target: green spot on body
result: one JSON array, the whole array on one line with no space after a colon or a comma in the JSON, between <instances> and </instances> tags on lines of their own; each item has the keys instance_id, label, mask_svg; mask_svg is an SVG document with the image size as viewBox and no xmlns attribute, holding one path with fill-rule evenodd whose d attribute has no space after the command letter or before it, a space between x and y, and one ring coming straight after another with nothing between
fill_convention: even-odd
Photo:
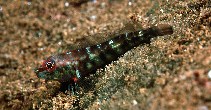
<instances>
[{"instance_id":1,"label":"green spot on body","mask_svg":"<svg viewBox=\"0 0 211 110\"><path fill-rule=\"evenodd\" d=\"M94 61L96 65L100 65L103 64L103 60L98 56L94 58Z\"/></svg>"},{"instance_id":2,"label":"green spot on body","mask_svg":"<svg viewBox=\"0 0 211 110\"><path fill-rule=\"evenodd\" d=\"M112 44L111 45L112 49L115 49L120 47L122 45L119 43L114 43Z\"/></svg>"},{"instance_id":3,"label":"green spot on body","mask_svg":"<svg viewBox=\"0 0 211 110\"><path fill-rule=\"evenodd\" d=\"M89 62L86 63L86 68L89 69L93 68L93 64Z\"/></svg>"},{"instance_id":4,"label":"green spot on body","mask_svg":"<svg viewBox=\"0 0 211 110\"><path fill-rule=\"evenodd\" d=\"M55 71L54 74L54 78L55 78L59 79L61 76L60 72L59 71Z\"/></svg>"},{"instance_id":5,"label":"green spot on body","mask_svg":"<svg viewBox=\"0 0 211 110\"><path fill-rule=\"evenodd\" d=\"M98 56L95 54L90 53L89 55L89 59L92 60L93 60Z\"/></svg>"},{"instance_id":6,"label":"green spot on body","mask_svg":"<svg viewBox=\"0 0 211 110\"><path fill-rule=\"evenodd\" d=\"M76 72L73 68L71 71L70 69L70 74L75 75L76 73Z\"/></svg>"},{"instance_id":7,"label":"green spot on body","mask_svg":"<svg viewBox=\"0 0 211 110\"><path fill-rule=\"evenodd\" d=\"M105 54L106 60L112 60L113 59L113 55L111 54Z\"/></svg>"},{"instance_id":8,"label":"green spot on body","mask_svg":"<svg viewBox=\"0 0 211 110\"><path fill-rule=\"evenodd\" d=\"M122 54L123 50L122 48L117 48L115 49L114 49L116 53L121 54Z\"/></svg>"},{"instance_id":9,"label":"green spot on body","mask_svg":"<svg viewBox=\"0 0 211 110\"><path fill-rule=\"evenodd\" d=\"M81 61L85 60L87 56L85 55L84 55L80 57L80 61Z\"/></svg>"}]
</instances>

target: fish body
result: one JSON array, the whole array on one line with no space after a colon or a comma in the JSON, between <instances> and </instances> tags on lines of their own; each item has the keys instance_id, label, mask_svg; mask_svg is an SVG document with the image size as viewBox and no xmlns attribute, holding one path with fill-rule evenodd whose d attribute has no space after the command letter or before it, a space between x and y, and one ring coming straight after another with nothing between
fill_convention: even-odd
<instances>
[{"instance_id":1,"label":"fish body","mask_svg":"<svg viewBox=\"0 0 211 110\"><path fill-rule=\"evenodd\" d=\"M84 48L73 50L55 55L53 55L49 57L43 61L42 65L35 70L36 75L40 78L48 80L56 80L62 83L68 82L71 83L75 83L79 80L90 75L91 73L95 73L96 69L102 68L106 65L116 60L122 55L131 49L145 43L150 43L150 39L154 37L172 34L173 30L171 26L167 24L159 24L161 25L154 26L150 28L136 31L127 33L121 34L105 42L96 45L90 46Z\"/></svg>"}]
</instances>

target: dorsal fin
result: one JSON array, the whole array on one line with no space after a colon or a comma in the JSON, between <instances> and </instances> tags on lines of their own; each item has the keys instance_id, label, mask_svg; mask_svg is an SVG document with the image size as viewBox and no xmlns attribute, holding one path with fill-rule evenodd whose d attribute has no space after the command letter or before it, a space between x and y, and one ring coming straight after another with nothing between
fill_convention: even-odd
<instances>
[{"instance_id":1,"label":"dorsal fin","mask_svg":"<svg viewBox=\"0 0 211 110\"><path fill-rule=\"evenodd\" d=\"M74 42L74 45L71 44L66 47L65 46L65 51L66 49L70 50L83 48L85 47L94 45L107 41L112 38L121 34L123 34L128 32L132 32L142 28L140 25L140 23L136 23L129 21L123 21L123 23L119 24L119 27L113 27L105 26L105 28L100 27L102 28L97 29L98 31L96 33L90 32L89 31L93 31L91 30L87 31L89 32L85 32L85 35L79 38L76 38ZM111 29L105 29L107 28L113 28Z\"/></svg>"}]
</instances>

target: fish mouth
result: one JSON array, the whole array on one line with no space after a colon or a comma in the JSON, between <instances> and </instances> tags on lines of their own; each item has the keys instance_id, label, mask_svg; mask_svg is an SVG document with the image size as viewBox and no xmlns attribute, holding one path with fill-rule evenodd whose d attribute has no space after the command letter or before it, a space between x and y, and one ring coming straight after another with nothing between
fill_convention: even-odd
<instances>
[{"instance_id":1,"label":"fish mouth","mask_svg":"<svg viewBox=\"0 0 211 110\"><path fill-rule=\"evenodd\" d=\"M41 67L38 68L35 68L34 71L37 75L38 74L41 72L45 70Z\"/></svg>"},{"instance_id":2,"label":"fish mouth","mask_svg":"<svg viewBox=\"0 0 211 110\"><path fill-rule=\"evenodd\" d=\"M35 68L34 71L36 74L38 78L46 79L46 72L47 72L44 68L40 67L39 68Z\"/></svg>"}]
</instances>

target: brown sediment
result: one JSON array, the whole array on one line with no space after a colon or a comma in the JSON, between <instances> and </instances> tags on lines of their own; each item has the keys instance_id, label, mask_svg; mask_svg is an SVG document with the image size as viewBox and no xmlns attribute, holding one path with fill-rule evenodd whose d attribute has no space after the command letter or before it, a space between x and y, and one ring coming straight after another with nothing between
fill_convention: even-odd
<instances>
[{"instance_id":1,"label":"brown sediment","mask_svg":"<svg viewBox=\"0 0 211 110\"><path fill-rule=\"evenodd\" d=\"M78 106L83 109L150 109L154 110L161 109L211 109L210 96L210 79L207 75L211 68L210 63L211 34L210 27L210 0L184 0L180 1L170 0L136 0L102 0L96 0L95 4L92 1L84 2L78 6L73 7L72 5L65 6L65 2L72 3L65 0L60 1L0 1L0 92L0 109L72 109ZM46 82L37 78L33 69L46 57L59 52L68 46L68 49L74 48L81 40L91 39L96 45L104 36L109 37L109 33L115 33L119 34L119 29L125 26L123 22L127 21L130 22L132 18L132 23L137 30L141 26L144 28L152 26L156 24L168 24L173 26L174 34L153 39L150 45L143 45L131 50L125 54L118 60L105 67L103 71L100 70L80 84L80 98L60 92L58 82ZM171 33L171 31L158 31L161 33ZM89 36L100 33L104 34L95 36ZM135 13L131 19L128 16Z\"/></svg>"}]
</instances>

